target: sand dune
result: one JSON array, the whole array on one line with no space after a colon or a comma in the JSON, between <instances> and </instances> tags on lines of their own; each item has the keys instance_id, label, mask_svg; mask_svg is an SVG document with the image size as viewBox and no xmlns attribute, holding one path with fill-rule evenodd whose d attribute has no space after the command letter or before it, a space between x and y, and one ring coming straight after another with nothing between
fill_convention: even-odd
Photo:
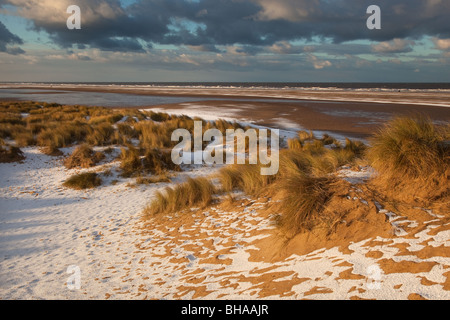
<instances>
[{"instance_id":1,"label":"sand dune","mask_svg":"<svg viewBox=\"0 0 450 320\"><path fill-rule=\"evenodd\" d=\"M1 229L2 283L0 296L4 299L252 299L258 298L283 299L446 299L450 297L448 244L450 221L419 208L413 217L400 212L390 212L365 196L358 184L371 176L369 171L342 170L339 175L347 189L343 204L354 209L370 206L370 213L363 222L356 217L338 229L334 238L326 239L320 234L291 240L287 246L274 227L270 212L264 208L271 200L266 198L252 199L236 193L236 203L229 205L217 205L205 210L192 209L190 213L143 220L140 212L156 190L167 185L162 184L144 188L127 186L126 180L88 191L75 191L61 187L61 182L77 169L66 170L59 159L43 155L35 148L24 148L26 159L23 163L4 164L0 167L2 178L1 187L2 218ZM72 265L79 266L81 273L81 290L69 290L66 285L70 276L66 269ZM204 168L187 173L192 176L211 174L216 168ZM103 164L90 170L104 169Z\"/></svg>"},{"instance_id":2,"label":"sand dune","mask_svg":"<svg viewBox=\"0 0 450 320\"><path fill-rule=\"evenodd\" d=\"M120 147L115 146L112 154L91 169L65 169L62 156L46 156L36 147L23 147L25 161L0 164L0 258L0 298L5 299L441 299L450 299L450 259L449 255L450 219L427 208L385 203L366 183L375 172L368 166L341 167L334 175L338 181L335 194L329 205L347 212L346 218L331 227L301 233L288 240L275 225L277 199L262 196L254 198L235 192L233 202L216 203L206 209L190 208L186 212L144 219L143 210L157 191L190 177L209 176L218 170L218 166L194 166L177 174L171 183L157 183L146 186L134 185L135 178L121 178L117 172ZM333 105L292 103L210 101L159 106L160 110L197 116L212 120L223 117L240 120L255 126L271 126L280 128L281 137L285 139L295 136L298 129L311 129L316 134L330 132L365 137L394 114L387 105L349 105L335 109ZM85 191L77 191L63 187L62 182L74 174L88 171L98 172L104 181L103 186ZM429 106L427 110L439 121L449 121L447 108ZM69 287L73 266L79 269L81 283L79 289ZM74 147L60 149L67 155L73 151ZM107 147L95 147L96 152Z\"/></svg>"}]
</instances>

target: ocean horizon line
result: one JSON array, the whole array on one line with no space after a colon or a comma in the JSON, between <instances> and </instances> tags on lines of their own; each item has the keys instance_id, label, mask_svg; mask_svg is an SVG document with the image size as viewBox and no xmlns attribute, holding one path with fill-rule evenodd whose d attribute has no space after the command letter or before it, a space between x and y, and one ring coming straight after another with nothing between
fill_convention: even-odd
<instances>
[{"instance_id":1,"label":"ocean horizon line","mask_svg":"<svg viewBox=\"0 0 450 320\"><path fill-rule=\"evenodd\" d=\"M254 87L261 88L297 88L312 89L317 88L324 89L328 88L335 89L410 89L414 90L441 89L450 89L450 82L271 82L243 81L239 82L221 81L214 82L210 81L180 81L176 82L164 81L150 81L146 82L140 81L42 81L38 82L32 81L0 81L0 85L83 85L90 86L88 85L133 86L138 86L157 87L161 86L186 87L217 87L250 88Z\"/></svg>"}]
</instances>

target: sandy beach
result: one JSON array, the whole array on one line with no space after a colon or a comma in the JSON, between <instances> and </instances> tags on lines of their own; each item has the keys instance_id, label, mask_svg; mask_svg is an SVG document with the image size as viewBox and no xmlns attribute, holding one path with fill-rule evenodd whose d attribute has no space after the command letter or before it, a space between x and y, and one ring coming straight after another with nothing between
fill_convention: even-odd
<instances>
[{"instance_id":1,"label":"sandy beach","mask_svg":"<svg viewBox=\"0 0 450 320\"><path fill-rule=\"evenodd\" d=\"M157 184L151 187L128 187L129 180L120 179L119 183L111 185L107 182L117 178L114 173L101 188L87 191L74 191L60 186L63 181L79 169L66 170L61 164L61 159L43 155L35 147L24 150L27 160L20 164L1 164L0 171L3 178L0 186L2 211L1 222L1 298L6 299L443 299L449 299L450 281L448 247L450 227L449 219L418 208L414 216L406 217L402 211L391 212L362 193L360 184L370 178L371 171L342 170L339 174L348 183L344 205L356 212L370 206L371 212L363 222L356 217L346 221L353 227L343 227L334 238L326 240L318 234L308 238L300 237L285 246L270 218L273 213L264 208L271 201L267 198L255 199L237 194L238 199L233 206L216 205L206 210L193 209L189 214L175 214L151 220L142 220L141 211L158 189L164 188L167 184ZM81 271L81 290L69 290L67 284L71 275L69 266L78 266ZM200 168L179 176L173 183L183 180L185 176L204 176L215 172L214 168ZM118 162L91 168L97 171L118 167Z\"/></svg>"}]
</instances>

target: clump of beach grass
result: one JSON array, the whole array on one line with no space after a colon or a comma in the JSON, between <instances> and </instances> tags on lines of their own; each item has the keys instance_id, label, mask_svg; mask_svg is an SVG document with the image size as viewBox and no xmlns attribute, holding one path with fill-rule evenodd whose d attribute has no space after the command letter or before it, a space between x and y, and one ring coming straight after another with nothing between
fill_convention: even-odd
<instances>
[{"instance_id":1,"label":"clump of beach grass","mask_svg":"<svg viewBox=\"0 0 450 320\"><path fill-rule=\"evenodd\" d=\"M333 138L327 136L324 143L324 139L313 139L307 142L300 144L300 140L296 139L289 143L289 149L280 151L280 174L285 176L298 171L319 176L325 174L330 174L334 172L340 167L344 165L352 165L356 159L362 159L366 146L362 142L346 139L346 143L344 147ZM327 146L334 145L330 147L325 147Z\"/></svg>"},{"instance_id":2,"label":"clump of beach grass","mask_svg":"<svg viewBox=\"0 0 450 320\"><path fill-rule=\"evenodd\" d=\"M121 148L121 153L119 157L120 163L121 177L129 177L141 174L142 170L142 163L139 149L138 149L131 145L126 148Z\"/></svg>"},{"instance_id":3,"label":"clump of beach grass","mask_svg":"<svg viewBox=\"0 0 450 320\"><path fill-rule=\"evenodd\" d=\"M374 180L375 185L388 193L392 197L412 203L420 203L424 205L429 205L437 201L446 202L448 207L450 168L450 126L436 126L429 118L419 115L411 117L396 117L378 131L370 141L371 146L366 153L369 163L378 173Z\"/></svg>"},{"instance_id":4,"label":"clump of beach grass","mask_svg":"<svg viewBox=\"0 0 450 320\"><path fill-rule=\"evenodd\" d=\"M279 172L273 176L261 176L260 171L261 165L231 165L221 168L217 175L222 192L242 191L253 196L266 195L280 200L272 208L280 213L277 223L281 230L292 236L304 230L309 230L334 218L332 217L324 217L324 209L333 195L333 186L336 179L333 174L341 166L353 163L356 159L360 159L366 147L363 143L347 139L344 146L328 135L320 139L315 138L312 132L300 132L298 137L288 142L289 148L280 150L279 157Z\"/></svg>"},{"instance_id":5,"label":"clump of beach grass","mask_svg":"<svg viewBox=\"0 0 450 320\"><path fill-rule=\"evenodd\" d=\"M331 186L335 179L331 177L317 177L301 173L297 173L278 181L276 188L281 200L277 205L277 210L282 213L278 218L277 222L279 227L289 235L295 235L304 230L310 230L322 222L322 213L328 201L333 195Z\"/></svg>"},{"instance_id":6,"label":"clump of beach grass","mask_svg":"<svg viewBox=\"0 0 450 320\"><path fill-rule=\"evenodd\" d=\"M69 169L77 167L85 168L89 168L95 166L99 162L105 158L105 155L101 152L94 152L90 146L86 144L82 144L75 149L71 155L64 160L64 166Z\"/></svg>"},{"instance_id":7,"label":"clump of beach grass","mask_svg":"<svg viewBox=\"0 0 450 320\"><path fill-rule=\"evenodd\" d=\"M128 144L128 148L121 148L121 155L119 155L121 175L123 177L132 177L150 173L156 175L160 175L168 171L179 171L181 170L180 166L173 163L170 152L166 150L162 150L157 148L153 148L148 150L143 150Z\"/></svg>"},{"instance_id":8,"label":"clump of beach grass","mask_svg":"<svg viewBox=\"0 0 450 320\"><path fill-rule=\"evenodd\" d=\"M162 174L146 177L140 176L136 178L136 184L141 185L146 185L158 183L167 183L172 181L167 173L162 173Z\"/></svg>"},{"instance_id":9,"label":"clump of beach grass","mask_svg":"<svg viewBox=\"0 0 450 320\"><path fill-rule=\"evenodd\" d=\"M98 174L93 172L84 172L86 173L82 173L74 175L67 179L63 184L63 186L74 189L78 190L89 189L97 187L101 185L102 181Z\"/></svg>"},{"instance_id":10,"label":"clump of beach grass","mask_svg":"<svg viewBox=\"0 0 450 320\"><path fill-rule=\"evenodd\" d=\"M145 172L154 174L159 175L167 173L169 171L181 171L180 166L176 164L172 161L171 152L168 150L153 148L145 152L142 164Z\"/></svg>"},{"instance_id":11,"label":"clump of beach grass","mask_svg":"<svg viewBox=\"0 0 450 320\"><path fill-rule=\"evenodd\" d=\"M0 163L19 162L25 159L25 157L23 153L19 148L6 143L4 143L4 141L0 139Z\"/></svg>"},{"instance_id":12,"label":"clump of beach grass","mask_svg":"<svg viewBox=\"0 0 450 320\"><path fill-rule=\"evenodd\" d=\"M240 190L250 195L256 196L262 193L274 180L276 176L270 175L261 175L261 164L244 164L240 165L234 164L221 168L218 173L217 177L221 185L221 192L230 192L234 190Z\"/></svg>"},{"instance_id":13,"label":"clump of beach grass","mask_svg":"<svg viewBox=\"0 0 450 320\"><path fill-rule=\"evenodd\" d=\"M288 148L292 150L301 150L303 147L303 141L301 139L297 138L287 139Z\"/></svg>"},{"instance_id":14,"label":"clump of beach grass","mask_svg":"<svg viewBox=\"0 0 450 320\"><path fill-rule=\"evenodd\" d=\"M95 126L90 127L86 136L86 142L91 145L98 146L110 145L114 142L113 139L114 135L113 135L115 131L112 125L108 122L97 123Z\"/></svg>"},{"instance_id":15,"label":"clump of beach grass","mask_svg":"<svg viewBox=\"0 0 450 320\"><path fill-rule=\"evenodd\" d=\"M370 161L372 166L381 174L387 177L405 176L409 178L415 178L432 174L439 171L443 172L448 165L448 157L449 148L445 146L444 142L446 133L438 129L428 118L417 116L413 118L400 117L394 119L383 127L371 140L371 146L367 152L367 156Z\"/></svg>"},{"instance_id":16,"label":"clump of beach grass","mask_svg":"<svg viewBox=\"0 0 450 320\"><path fill-rule=\"evenodd\" d=\"M57 157L59 156L63 156L64 154L60 149L53 145L49 145L51 146L46 146L42 147L39 149L42 153L47 155L49 156L53 156Z\"/></svg>"},{"instance_id":17,"label":"clump of beach grass","mask_svg":"<svg viewBox=\"0 0 450 320\"><path fill-rule=\"evenodd\" d=\"M178 184L173 187L167 187L163 192L157 191L153 200L144 210L144 215L149 216L165 213L174 213L186 209L194 207L205 208L213 202L213 197L216 190L212 182L208 179L203 177L193 178L189 177L185 183Z\"/></svg>"},{"instance_id":18,"label":"clump of beach grass","mask_svg":"<svg viewBox=\"0 0 450 320\"><path fill-rule=\"evenodd\" d=\"M41 130L37 136L37 145L43 147L56 148L67 147L74 143L84 141L87 131L87 127L81 123L72 122L64 123L64 122L59 124L49 125L44 129Z\"/></svg>"}]
</instances>

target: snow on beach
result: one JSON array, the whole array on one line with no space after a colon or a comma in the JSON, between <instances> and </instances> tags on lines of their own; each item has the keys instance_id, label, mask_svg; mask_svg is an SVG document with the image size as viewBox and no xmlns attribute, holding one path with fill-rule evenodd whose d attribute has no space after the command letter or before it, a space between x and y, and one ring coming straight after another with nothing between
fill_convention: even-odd
<instances>
[{"instance_id":1,"label":"snow on beach","mask_svg":"<svg viewBox=\"0 0 450 320\"><path fill-rule=\"evenodd\" d=\"M23 148L27 160L22 163L0 164L1 185L0 205L1 209L0 235L1 275L1 297L5 299L33 299L40 298L51 299L84 297L68 290L65 284L69 276L65 271L70 264L79 266L83 274L83 287L92 293L88 297L99 297L101 284L93 285L93 276L97 274L105 261L117 259L117 253L100 241L108 234L109 244L120 249L125 254L133 253L136 234L131 231L141 217L140 213L151 198L156 189L164 187L164 183L151 187L130 187L126 178L113 185L109 183L113 178L102 178L106 181L101 188L84 191L76 191L63 187L62 182L79 170L74 169L68 170L63 167L61 159L42 154L37 148ZM190 172L191 176L210 174L211 169L205 168L203 170ZM87 171L106 169L98 166ZM181 174L175 181L183 178Z\"/></svg>"},{"instance_id":2,"label":"snow on beach","mask_svg":"<svg viewBox=\"0 0 450 320\"><path fill-rule=\"evenodd\" d=\"M424 229L415 235L405 234L393 239L369 239L350 245L346 251L337 247L319 250L305 255L293 255L281 261L271 262L252 258L253 253L259 251L253 242L266 238L274 228L270 217L262 210L264 203L241 196L233 209L214 206L205 210L194 210L183 216L170 216L154 221L142 221L141 211L157 188L162 188L167 184L160 184L149 187L127 187L127 181L120 181L114 185L107 183L96 189L85 191L74 191L62 187L61 183L75 171L63 168L60 158L50 157L40 153L36 148L24 148L26 159L23 163L0 164L1 219L0 224L1 287L0 296L4 299L188 299L252 299L259 298L282 299L346 299L353 298L408 299L413 293L428 299L449 299L448 270L450 258L440 255L425 257L420 254L427 250L449 245L449 225L436 231L436 217L431 216ZM68 267L73 265L79 267L81 278L81 289L72 291L66 286L69 278ZM345 177L367 178L370 174L341 171ZM208 175L216 168L204 168L188 173L194 175Z\"/></svg>"},{"instance_id":3,"label":"snow on beach","mask_svg":"<svg viewBox=\"0 0 450 320\"><path fill-rule=\"evenodd\" d=\"M36 147L23 148L26 159L20 163L0 163L0 284L0 298L5 299L301 299L373 299L449 299L450 260L444 249L449 246L449 223L442 225L432 212L427 212L430 218L420 222L402 219L401 212L392 212L377 206L378 214L386 216L392 226L392 238L375 237L354 243L345 248L337 246L317 250L304 255L293 254L281 260L274 261L257 255L260 250L258 243L271 236L275 229L272 217L263 207L272 199L250 199L238 193L233 207L216 205L204 210L192 209L190 213L171 215L156 219L142 220L142 211L157 190L162 190L169 183L160 183L147 186L132 186L133 179L118 178L116 170L118 163L105 161L92 169L66 169L62 163L62 157L53 157L42 154ZM76 191L63 187L62 182L76 172L85 171L103 172L110 169L111 174L102 176L103 185L92 190ZM342 168L337 175L351 184L355 194L352 200L364 204L365 200L358 186L371 177L372 171L368 167L356 172L350 168ZM215 172L219 167L196 167L191 170L177 174L172 183L180 182L187 176L206 176ZM81 284L79 289L68 288L71 266L79 267ZM232 114L219 114L214 110L200 115L211 121L223 116L233 120ZM280 131L280 136L286 139L296 134L297 127ZM176 112L189 115L190 107ZM63 152L69 154L73 148L64 148Z\"/></svg>"}]
</instances>

